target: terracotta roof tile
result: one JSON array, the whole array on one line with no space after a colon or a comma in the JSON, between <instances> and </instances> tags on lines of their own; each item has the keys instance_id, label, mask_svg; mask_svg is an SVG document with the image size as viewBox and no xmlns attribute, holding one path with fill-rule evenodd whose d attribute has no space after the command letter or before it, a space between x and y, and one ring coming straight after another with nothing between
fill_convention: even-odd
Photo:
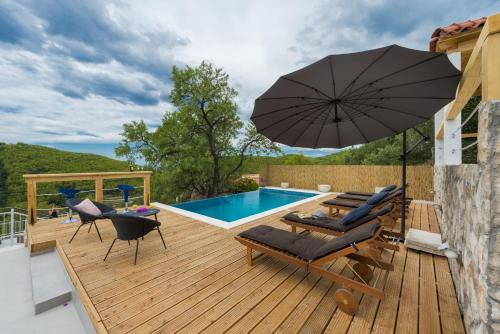
<instances>
[{"instance_id":1,"label":"terracotta roof tile","mask_svg":"<svg viewBox=\"0 0 500 334\"><path fill-rule=\"evenodd\" d=\"M436 28L432 35L430 40L429 47L430 51L436 51L436 45L438 40L443 37L449 36L480 27L484 25L486 21L487 17L482 17L477 19L464 21L459 23L453 23L445 27Z\"/></svg>"}]
</instances>

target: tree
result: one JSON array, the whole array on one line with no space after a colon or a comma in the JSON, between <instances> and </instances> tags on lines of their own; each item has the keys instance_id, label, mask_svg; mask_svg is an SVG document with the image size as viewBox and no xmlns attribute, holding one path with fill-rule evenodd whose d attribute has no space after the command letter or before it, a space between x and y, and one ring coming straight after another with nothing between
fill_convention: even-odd
<instances>
[{"instance_id":1,"label":"tree","mask_svg":"<svg viewBox=\"0 0 500 334\"><path fill-rule=\"evenodd\" d=\"M211 197L224 192L230 182L237 177L247 156L258 154L266 154L279 151L278 147L257 132L252 123L243 128L243 123L236 113L237 107L234 100L238 92L228 84L229 77L221 68L217 68L209 63L203 62L197 67L187 66L183 69L174 66L172 72L173 87L168 98L176 110L165 113L161 125L154 131L149 131L143 121L125 124L121 143L116 151L118 156L125 156L132 162L141 157L156 170L163 183L168 179L170 188L169 199L179 196L189 197L194 193L202 196Z\"/></svg>"}]
</instances>

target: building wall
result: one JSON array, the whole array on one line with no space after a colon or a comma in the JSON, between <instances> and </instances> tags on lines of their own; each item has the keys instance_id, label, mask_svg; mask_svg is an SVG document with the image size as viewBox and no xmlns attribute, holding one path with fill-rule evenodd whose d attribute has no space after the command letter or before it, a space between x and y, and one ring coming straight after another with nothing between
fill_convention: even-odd
<instances>
[{"instance_id":1,"label":"building wall","mask_svg":"<svg viewBox=\"0 0 500 334\"><path fill-rule=\"evenodd\" d=\"M435 192L435 201L438 206L438 216L442 230L443 239L449 242L451 248L457 250L458 259L449 261L459 301L464 317L465 325L468 333L500 333L500 180L499 176L500 152L500 102L489 102L480 109L478 127L478 165L436 166L434 182Z\"/></svg>"}]
</instances>

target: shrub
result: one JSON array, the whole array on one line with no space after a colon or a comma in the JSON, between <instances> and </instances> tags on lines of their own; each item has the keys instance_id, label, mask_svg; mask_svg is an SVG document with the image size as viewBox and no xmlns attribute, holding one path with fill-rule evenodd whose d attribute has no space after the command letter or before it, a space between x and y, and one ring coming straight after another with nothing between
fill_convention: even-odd
<instances>
[{"instance_id":1,"label":"shrub","mask_svg":"<svg viewBox=\"0 0 500 334\"><path fill-rule=\"evenodd\" d=\"M259 186L256 181L250 178L243 177L234 182L232 189L235 193L245 192L257 190Z\"/></svg>"}]
</instances>

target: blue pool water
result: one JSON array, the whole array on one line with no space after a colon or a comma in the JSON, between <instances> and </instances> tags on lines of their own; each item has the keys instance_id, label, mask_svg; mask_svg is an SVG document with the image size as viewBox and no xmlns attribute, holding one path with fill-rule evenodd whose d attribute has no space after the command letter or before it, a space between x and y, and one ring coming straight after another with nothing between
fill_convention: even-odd
<instances>
[{"instance_id":1,"label":"blue pool water","mask_svg":"<svg viewBox=\"0 0 500 334\"><path fill-rule=\"evenodd\" d=\"M315 193L290 191L261 188L259 190L231 195L201 200L190 201L174 205L174 207L221 220L227 222L231 222L253 215L312 197L318 195Z\"/></svg>"}]
</instances>

